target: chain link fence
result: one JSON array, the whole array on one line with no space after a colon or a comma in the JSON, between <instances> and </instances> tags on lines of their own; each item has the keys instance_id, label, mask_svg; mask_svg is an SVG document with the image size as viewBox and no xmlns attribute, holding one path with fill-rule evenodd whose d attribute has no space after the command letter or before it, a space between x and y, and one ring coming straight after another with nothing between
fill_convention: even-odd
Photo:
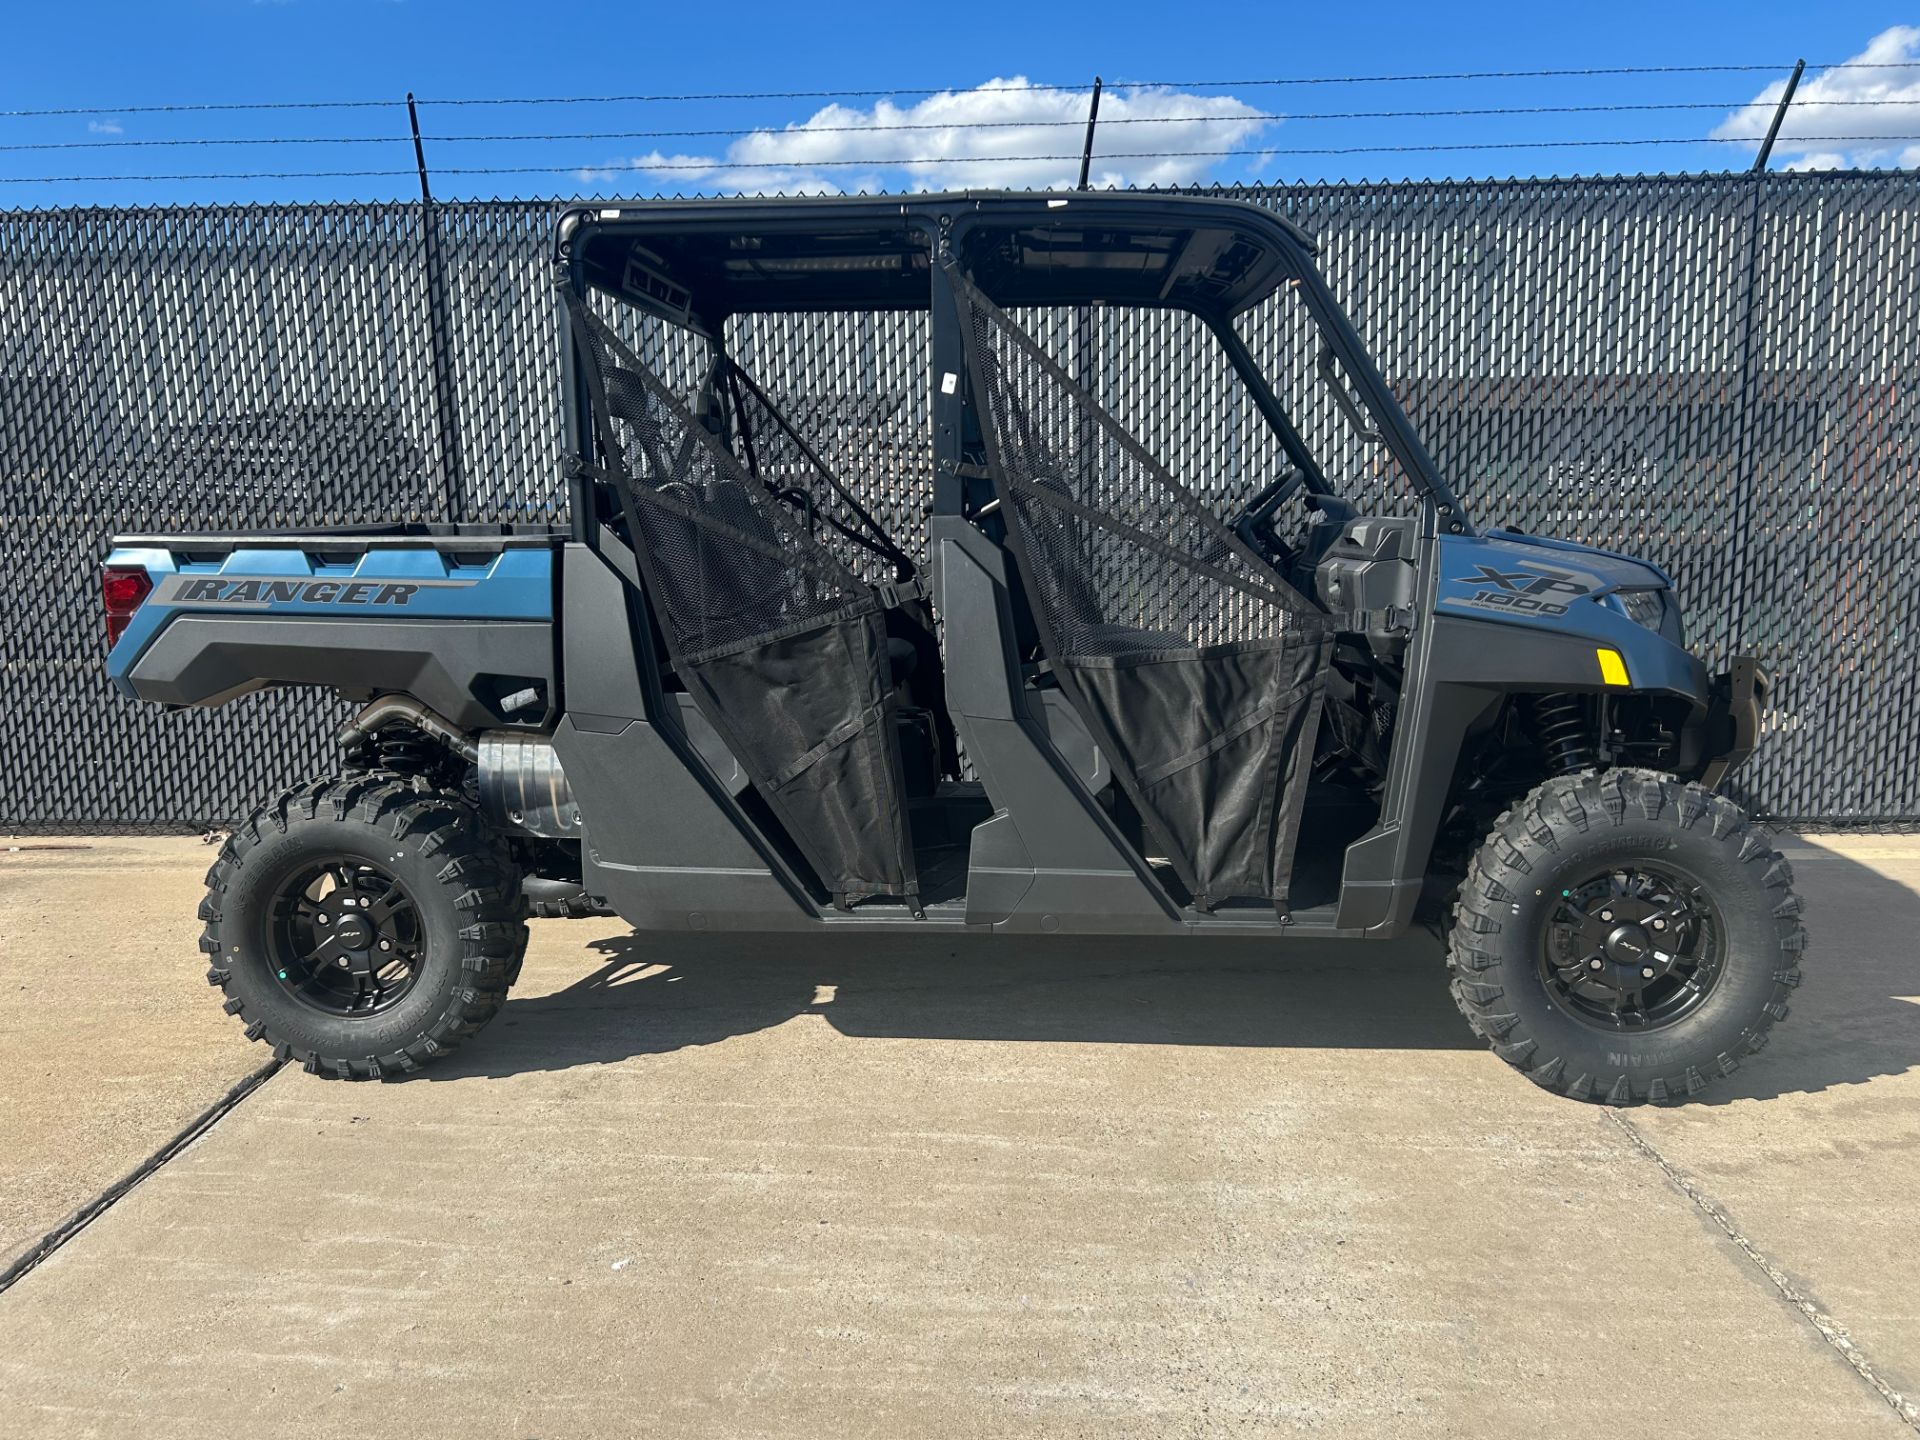
<instances>
[{"instance_id":1,"label":"chain link fence","mask_svg":"<svg viewBox=\"0 0 1920 1440\"><path fill-rule=\"evenodd\" d=\"M1677 578L1695 647L1713 664L1750 649L1779 676L1769 736L1739 780L1745 799L1772 818L1825 824L1896 825L1920 821L1920 661L1911 620L1920 596L1920 176L1910 172L1326 186L1228 192L1279 208L1319 238L1323 268L1438 461L1477 519L1619 548L1663 563ZM106 684L96 575L115 532L266 528L407 519L562 521L559 328L545 261L553 204L488 202L0 213L0 736L0 827L10 831L186 829L233 820L282 785L332 768L333 701L292 691L174 716L124 700ZM739 322L736 353L784 410L815 416L876 515L914 535L929 495L925 316L762 317ZM1218 357L1191 342L1178 315L1083 322L1075 362L1087 384L1183 479L1229 503L1265 476L1263 436L1232 437L1243 462L1218 471L1222 426L1241 422L1196 400L1221 393ZM1338 485L1362 498L1393 489L1376 451L1359 447L1317 386L1282 394ZM1306 375L1305 337L1276 304L1242 318L1248 344L1282 376Z\"/></svg>"}]
</instances>

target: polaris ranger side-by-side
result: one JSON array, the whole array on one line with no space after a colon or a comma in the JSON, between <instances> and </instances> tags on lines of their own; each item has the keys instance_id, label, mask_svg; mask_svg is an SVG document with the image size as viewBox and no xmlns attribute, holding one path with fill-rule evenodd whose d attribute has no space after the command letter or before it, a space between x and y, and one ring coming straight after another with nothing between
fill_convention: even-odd
<instances>
[{"instance_id":1,"label":"polaris ranger side-by-side","mask_svg":"<svg viewBox=\"0 0 1920 1440\"><path fill-rule=\"evenodd\" d=\"M1183 194L959 194L885 198L677 201L566 210L552 248L568 422L568 528L405 524L289 533L120 537L104 572L113 680L127 695L173 707L214 705L272 685L324 686L363 707L341 731L341 770L270 800L235 830L210 873L203 913L210 978L250 1034L318 1073L369 1079L410 1072L469 1038L500 1006L519 969L529 913L616 913L643 931L830 931L850 943L930 930L1286 939L1401 935L1426 905L1451 903L1451 991L1472 1027L1536 1083L1577 1098L1628 1103L1686 1098L1760 1047L1798 980L1802 934L1786 862L1717 784L1753 748L1768 679L1748 658L1713 676L1684 647L1681 610L1663 572L1620 554L1474 525L1427 454L1316 270L1308 237L1259 206ZM870 434L859 414L789 394L741 361L754 328L905 311L926 345L916 431ZM1137 394L1101 356L1159 322L1227 395ZM1402 490L1375 503L1303 433L1300 395L1312 396ZM1306 341L1277 349L1260 339L1282 311Z\"/></svg>"}]
</instances>

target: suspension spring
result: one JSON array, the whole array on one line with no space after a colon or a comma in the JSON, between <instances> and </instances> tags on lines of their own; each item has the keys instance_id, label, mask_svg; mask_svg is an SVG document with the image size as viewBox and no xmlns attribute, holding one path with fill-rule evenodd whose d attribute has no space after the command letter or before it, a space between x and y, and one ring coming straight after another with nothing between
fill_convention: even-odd
<instances>
[{"instance_id":1,"label":"suspension spring","mask_svg":"<svg viewBox=\"0 0 1920 1440\"><path fill-rule=\"evenodd\" d=\"M405 774L428 774L445 758L442 750L418 730L403 724L393 724L368 737L355 751L360 763L384 770Z\"/></svg>"},{"instance_id":2,"label":"suspension spring","mask_svg":"<svg viewBox=\"0 0 1920 1440\"><path fill-rule=\"evenodd\" d=\"M1599 757L1597 742L1585 699L1565 692L1539 696L1533 703L1532 711L1535 727L1546 755L1549 769L1554 775L1566 775L1597 764Z\"/></svg>"}]
</instances>

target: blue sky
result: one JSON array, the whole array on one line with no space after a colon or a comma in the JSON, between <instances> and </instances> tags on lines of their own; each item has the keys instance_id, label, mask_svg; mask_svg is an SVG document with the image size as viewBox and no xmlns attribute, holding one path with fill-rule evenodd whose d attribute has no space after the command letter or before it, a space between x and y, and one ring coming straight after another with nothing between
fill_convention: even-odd
<instances>
[{"instance_id":1,"label":"blue sky","mask_svg":"<svg viewBox=\"0 0 1920 1440\"><path fill-rule=\"evenodd\" d=\"M1100 72L1110 84L1101 132L1095 175L1119 183L1701 171L1745 167L1752 145L1708 143L1710 134L1753 135L1792 59L1848 60L1881 36L1875 57L1920 60L1920 4L1546 5L1331 4L1212 7L1120 0L1101 5L840 3L834 6L598 3L538 7L483 0L163 0L12 6L0 65L0 111L104 106L100 115L0 116L0 146L99 146L0 152L0 178L253 171L400 171L398 175L287 179L102 180L0 185L0 205L388 198L417 195L403 107L143 114L136 105L332 100L396 101L418 91L436 194L446 197L1058 183L1075 162L1004 158L1078 151L1084 92L1025 88L1017 80L1079 87ZM1881 143L1858 136L1920 136L1920 69L1812 74L1803 100L1899 102L1826 105L1790 127L1776 165L1920 164L1920 141ZM1289 77L1708 64L1780 65L1779 71L1289 86L1185 84L1142 92L1116 81L1244 81ZM649 103L449 106L447 98L891 88L957 91L839 100L800 98ZM1628 138L1684 138L1676 145L1309 154L1305 150ZM1404 111L1679 102L1703 109L1442 117ZM178 139L326 141L177 147L134 143ZM616 139L458 139L454 137L635 132ZM903 170L884 161L942 155L946 163ZM942 128L985 118L1001 122L991 131ZM528 167L517 174L458 174L479 167ZM1316 118L1351 111L1397 111L1388 117ZM1254 151L1224 158L1186 153L1210 149ZM1159 161L1120 152L1179 151Z\"/></svg>"}]
</instances>

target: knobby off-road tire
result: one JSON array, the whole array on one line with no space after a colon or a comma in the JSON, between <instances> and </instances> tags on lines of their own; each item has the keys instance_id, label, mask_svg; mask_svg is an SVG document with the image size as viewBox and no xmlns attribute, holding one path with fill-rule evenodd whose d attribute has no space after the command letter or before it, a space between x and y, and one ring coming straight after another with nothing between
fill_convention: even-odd
<instances>
[{"instance_id":1,"label":"knobby off-road tire","mask_svg":"<svg viewBox=\"0 0 1920 1440\"><path fill-rule=\"evenodd\" d=\"M1733 801L1656 771L1621 769L1582 773L1545 782L1499 818L1475 855L1457 905L1448 956L1452 994L1469 1024L1501 1057L1544 1088L1579 1099L1620 1105L1684 1101L1763 1047L1772 1024L1787 1017L1789 992L1800 983L1804 936L1788 863ZM1677 959L1657 948L1684 925L1660 902L1645 902L1636 913L1660 919L1660 936L1647 927L1599 940L1593 957L1557 968L1588 937L1634 912L1616 913L1602 876L1611 876L1617 894L1620 874L1666 876L1710 913L1720 959L1701 994L1665 974L1642 997L1665 995L1674 1013L1662 1022L1609 1031L1581 990L1600 988L1584 971L1608 971L1638 944L1647 943L1650 969ZM1563 923L1583 905L1591 913L1581 931ZM1573 989L1559 978L1570 972L1579 978Z\"/></svg>"},{"instance_id":2,"label":"knobby off-road tire","mask_svg":"<svg viewBox=\"0 0 1920 1440\"><path fill-rule=\"evenodd\" d=\"M346 1079L380 1079L406 1074L458 1047L497 1013L518 970L527 939L520 874L505 846L464 799L419 777L369 772L303 784L261 808L233 832L207 876L201 948L210 957L209 982L225 992L225 1008L282 1060L299 1060L310 1073ZM380 896L403 895L385 921L397 947L413 957L407 979L379 1008L353 1013L348 967L335 957L316 963L341 967L324 978L342 993L295 990L304 974L292 961L306 947L288 939L304 923L329 907L335 930L370 923L377 900L354 895ZM306 898L301 877L330 871L345 879L318 902ZM362 964L381 932L351 958Z\"/></svg>"}]
</instances>

